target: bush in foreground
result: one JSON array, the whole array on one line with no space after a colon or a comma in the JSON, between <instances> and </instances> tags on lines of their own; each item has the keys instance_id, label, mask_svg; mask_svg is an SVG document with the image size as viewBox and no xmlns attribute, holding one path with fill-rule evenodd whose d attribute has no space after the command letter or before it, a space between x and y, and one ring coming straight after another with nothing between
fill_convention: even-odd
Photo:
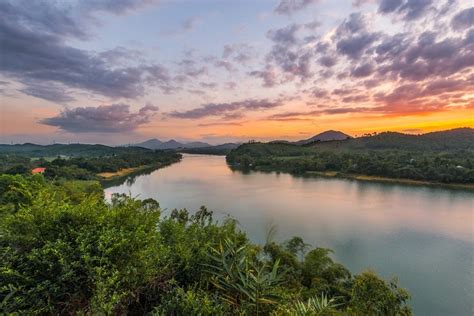
<instances>
[{"instance_id":1,"label":"bush in foreground","mask_svg":"<svg viewBox=\"0 0 474 316\"><path fill-rule=\"evenodd\" d=\"M308 251L308 246L299 237L282 244L269 241L263 247L250 243L245 234L238 229L234 220L229 219L219 224L213 220L212 213L203 207L192 215L187 210L176 210L164 217L157 202L150 199L142 201L116 194L109 203L95 189L84 195L75 194L73 199L68 197L71 187L52 185L38 177L0 176L0 199L3 211L0 216L0 313L39 314L229 315L409 315L408 295L395 281L388 283L369 271L353 277L346 268L330 259L330 250L319 248Z\"/></svg>"}]
</instances>

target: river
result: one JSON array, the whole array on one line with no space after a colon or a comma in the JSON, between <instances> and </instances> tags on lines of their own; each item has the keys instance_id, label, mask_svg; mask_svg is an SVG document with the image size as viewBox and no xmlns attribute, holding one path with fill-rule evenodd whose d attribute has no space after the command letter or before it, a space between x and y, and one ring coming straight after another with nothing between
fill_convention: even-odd
<instances>
[{"instance_id":1,"label":"river","mask_svg":"<svg viewBox=\"0 0 474 316\"><path fill-rule=\"evenodd\" d=\"M296 177L288 174L232 171L221 156L184 155L181 162L148 174L129 179L126 183L106 189L106 195L113 193L129 193L140 198L155 198L166 212L174 208L184 208L195 211L203 204L215 212L217 218L228 216L235 218L254 242L262 242L270 225L278 227L276 239L282 241L296 235L302 237L313 246L326 247L334 250L334 259L344 264L355 274L368 268L374 270L386 278L396 275L399 279L401 286L407 288L412 296L411 304L415 315L472 315L474 296L474 267L473 263L474 245L474 193L465 191L423 186L415 186L318 177Z\"/></svg>"}]
</instances>

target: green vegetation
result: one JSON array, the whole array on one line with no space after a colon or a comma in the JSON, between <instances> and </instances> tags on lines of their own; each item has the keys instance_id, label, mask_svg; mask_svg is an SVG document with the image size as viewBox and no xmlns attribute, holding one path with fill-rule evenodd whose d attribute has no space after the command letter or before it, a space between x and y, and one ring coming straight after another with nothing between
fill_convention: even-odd
<instances>
[{"instance_id":1,"label":"green vegetation","mask_svg":"<svg viewBox=\"0 0 474 316\"><path fill-rule=\"evenodd\" d=\"M24 315L35 314L85 314L100 315L115 314L160 315L410 315L408 292L398 287L396 280L386 282L370 271L353 276L343 265L333 262L330 249L312 248L298 237L281 244L270 239L262 246L251 243L244 232L238 230L234 220L228 219L220 223L214 220L211 212L204 207L192 215L186 210L174 210L167 215L163 214L157 202L151 199L140 201L124 195L114 195L109 203L104 199L102 191L93 189L94 185L76 187L74 182L53 183L40 176L1 175L0 181L0 313Z\"/></svg>"},{"instance_id":2,"label":"green vegetation","mask_svg":"<svg viewBox=\"0 0 474 316\"><path fill-rule=\"evenodd\" d=\"M205 155L217 155L224 156L228 154L231 150L230 148L221 148L209 147L206 147L202 148L190 148L178 150L182 153L194 154Z\"/></svg>"},{"instance_id":3,"label":"green vegetation","mask_svg":"<svg viewBox=\"0 0 474 316\"><path fill-rule=\"evenodd\" d=\"M227 161L235 168L302 173L310 172L323 173L331 173L342 176L363 175L396 179L407 179L419 181L449 184L463 184L470 185L474 184L474 129L460 129L451 131L427 134L419 136L390 133L384 133L374 136L350 139L340 141L318 142L303 146L285 143L250 143L242 145L227 155Z\"/></svg>"},{"instance_id":4,"label":"green vegetation","mask_svg":"<svg viewBox=\"0 0 474 316\"><path fill-rule=\"evenodd\" d=\"M54 158L46 159L42 157L38 158L30 158L31 155L37 153L37 151L23 151L22 155L16 154L6 154L0 155L0 173L9 174L22 174L26 175L31 173L32 169L39 167L46 168L44 174L46 178L60 180L105 180L110 181L124 178L134 171L154 169L169 165L180 160L182 155L169 151L155 151L136 147L120 148L110 147L99 145L53 145L51 146L40 146L41 148L48 147L54 147L54 151L41 151L48 157L53 153L61 153L61 156ZM66 156L66 154L73 152L77 156ZM61 147L64 151L56 151L57 146Z\"/></svg>"},{"instance_id":5,"label":"green vegetation","mask_svg":"<svg viewBox=\"0 0 474 316\"><path fill-rule=\"evenodd\" d=\"M97 157L122 154L123 153L137 153L150 151L148 149L139 147L113 147L97 144L93 145L85 144L64 144L42 145L27 143L24 144L8 145L4 144L0 144L0 154L5 155L17 155L25 157L34 157L39 158L52 157L56 157L61 155L69 157Z\"/></svg>"},{"instance_id":6,"label":"green vegetation","mask_svg":"<svg viewBox=\"0 0 474 316\"><path fill-rule=\"evenodd\" d=\"M235 143L225 143L227 144L215 145L217 146L204 147L190 148L180 149L179 151L183 153L195 154L210 155L227 155L233 149L237 148L239 145Z\"/></svg>"}]
</instances>

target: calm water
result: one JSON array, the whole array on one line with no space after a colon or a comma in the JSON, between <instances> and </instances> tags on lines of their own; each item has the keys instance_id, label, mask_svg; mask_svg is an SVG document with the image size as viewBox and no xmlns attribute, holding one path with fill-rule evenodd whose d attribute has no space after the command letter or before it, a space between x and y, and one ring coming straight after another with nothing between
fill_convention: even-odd
<instances>
[{"instance_id":1,"label":"calm water","mask_svg":"<svg viewBox=\"0 0 474 316\"><path fill-rule=\"evenodd\" d=\"M229 215L237 219L253 241L262 242L269 225L276 225L278 229L277 239L282 240L298 235L314 246L329 247L335 251L334 259L345 264L355 274L369 267L385 277L397 275L402 286L410 291L415 315L474 315L474 267L473 263L474 243L474 193L437 188L363 182L339 179L296 177L286 174L252 172L248 174L230 170L226 164L224 157L185 155L182 162L146 175L139 176L125 184L106 189L106 195L113 192L127 193L144 198L152 197L159 201L162 208L185 208L195 211L200 205L205 205L219 216Z\"/></svg>"}]
</instances>

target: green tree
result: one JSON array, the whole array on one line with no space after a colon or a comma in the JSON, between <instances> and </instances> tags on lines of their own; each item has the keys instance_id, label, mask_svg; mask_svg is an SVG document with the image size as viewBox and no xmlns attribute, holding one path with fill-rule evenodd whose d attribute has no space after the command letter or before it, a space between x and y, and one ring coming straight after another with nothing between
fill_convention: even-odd
<instances>
[{"instance_id":1,"label":"green tree","mask_svg":"<svg viewBox=\"0 0 474 316\"><path fill-rule=\"evenodd\" d=\"M411 315L411 311L407 304L410 297L407 291L398 287L398 283L396 279L391 280L388 284L383 280L378 277L375 273L368 271L355 277L354 280L351 293L352 298L350 304L352 310L361 315L386 315L390 316L401 315Z\"/></svg>"}]
</instances>

